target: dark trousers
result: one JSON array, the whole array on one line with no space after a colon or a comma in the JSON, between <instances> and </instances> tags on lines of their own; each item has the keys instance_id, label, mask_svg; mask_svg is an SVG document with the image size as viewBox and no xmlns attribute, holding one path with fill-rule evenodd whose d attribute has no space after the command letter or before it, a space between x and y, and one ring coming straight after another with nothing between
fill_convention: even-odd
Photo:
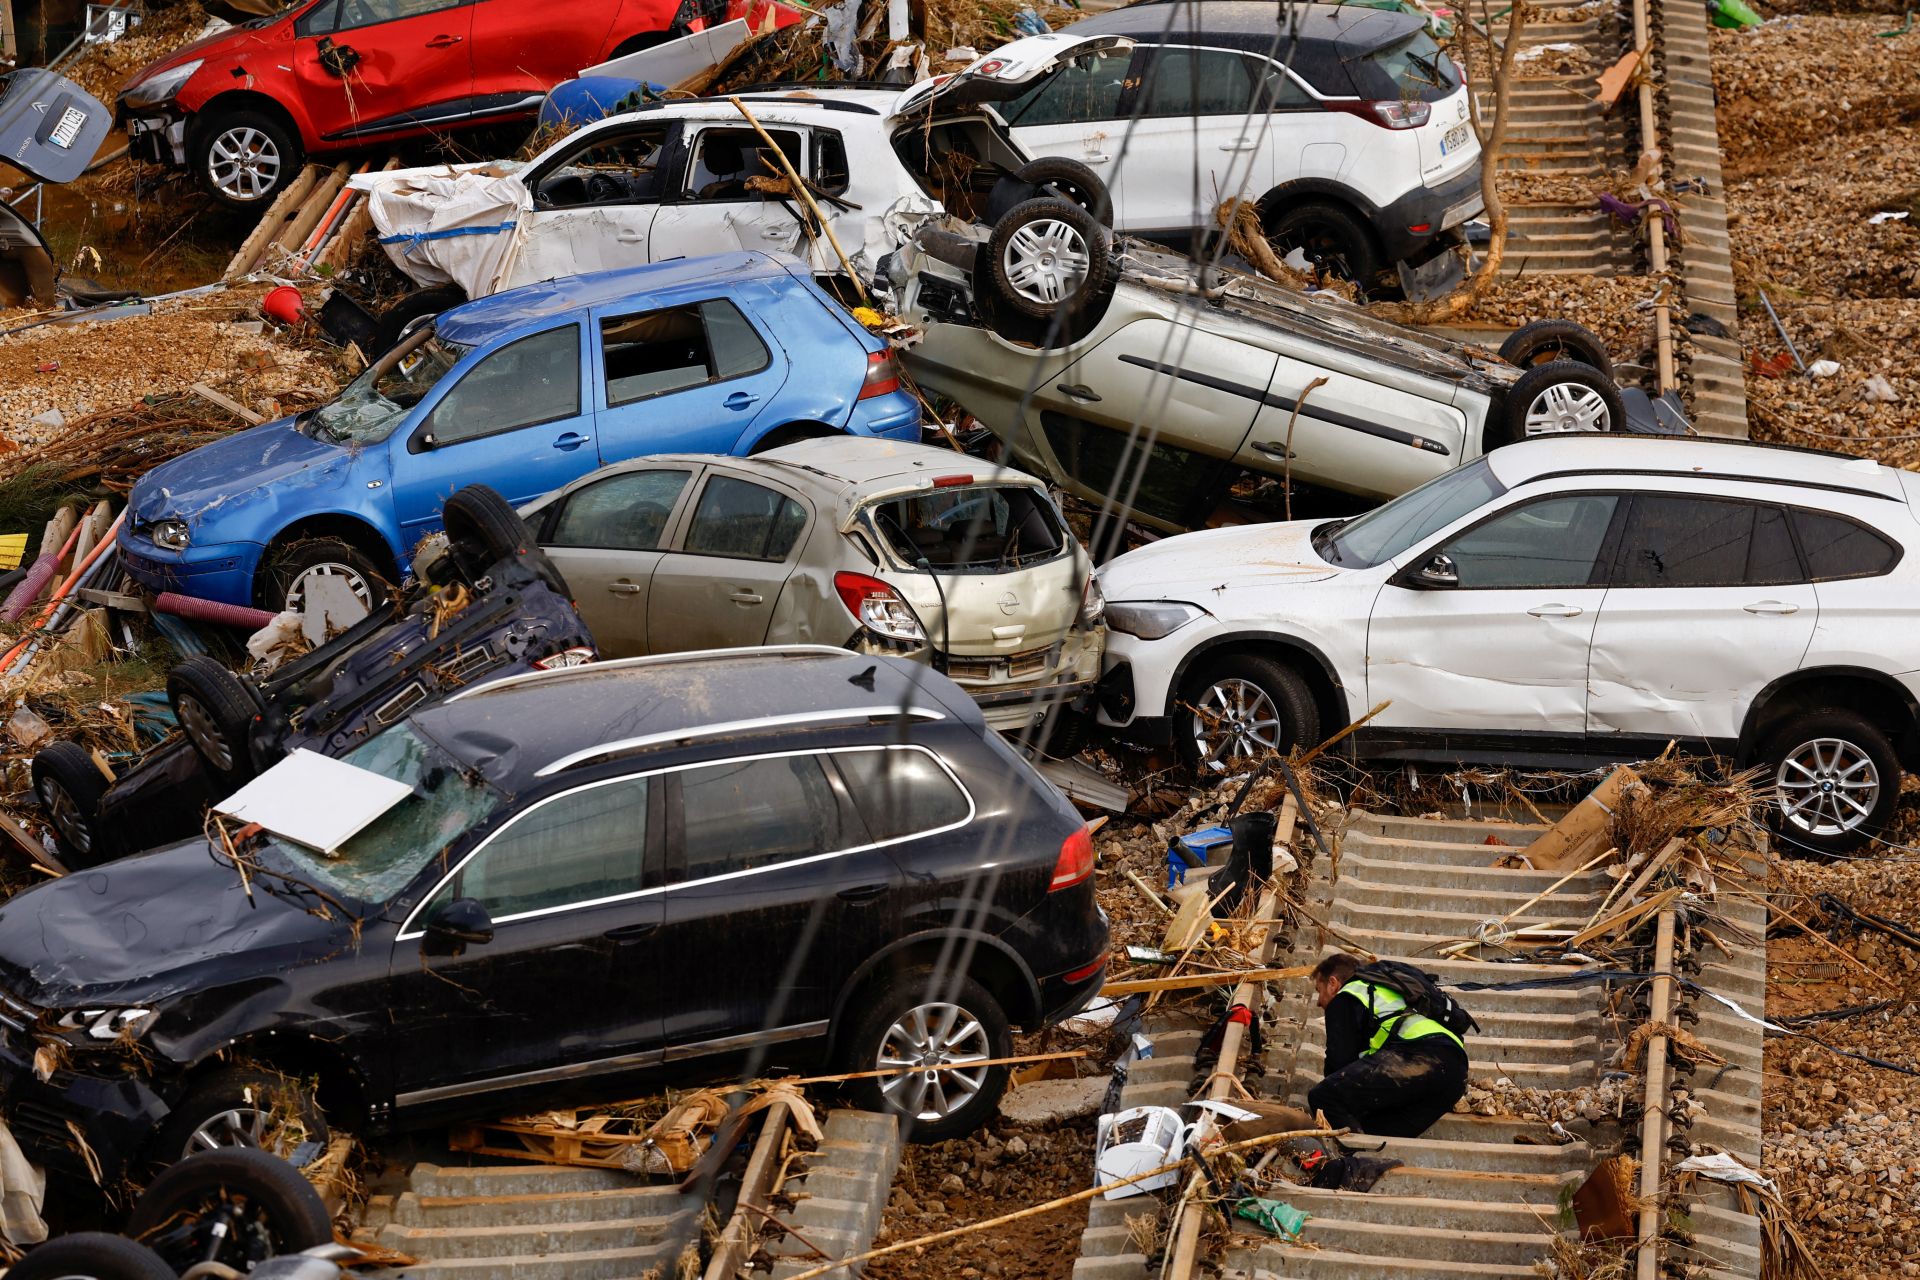
<instances>
[{"instance_id":1,"label":"dark trousers","mask_svg":"<svg viewBox=\"0 0 1920 1280\"><path fill-rule=\"evenodd\" d=\"M1466 1056L1449 1042L1445 1049L1405 1052L1395 1045L1359 1058L1325 1078L1308 1093L1308 1109L1322 1112L1331 1126L1376 1136L1417 1138L1448 1112L1466 1091L1468 1065Z\"/></svg>"}]
</instances>

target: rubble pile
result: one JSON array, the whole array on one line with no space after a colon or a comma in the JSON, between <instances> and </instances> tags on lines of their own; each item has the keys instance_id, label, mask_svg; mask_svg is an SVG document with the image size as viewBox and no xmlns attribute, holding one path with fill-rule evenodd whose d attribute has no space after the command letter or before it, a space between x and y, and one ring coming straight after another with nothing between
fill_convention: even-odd
<instances>
[{"instance_id":1,"label":"rubble pile","mask_svg":"<svg viewBox=\"0 0 1920 1280\"><path fill-rule=\"evenodd\" d=\"M1543 315L1575 320L1592 330L1612 353L1616 366L1640 364L1651 368L1654 333L1651 304L1656 283L1649 278L1572 275L1521 275L1498 280L1464 313L1462 323L1492 325L1508 331ZM1524 265L1526 245L1517 239L1508 246L1507 263ZM1629 370L1621 369L1623 379L1631 380Z\"/></svg>"},{"instance_id":2,"label":"rubble pile","mask_svg":"<svg viewBox=\"0 0 1920 1280\"><path fill-rule=\"evenodd\" d=\"M1575 1121L1590 1125L1618 1119L1626 1101L1637 1101L1642 1085L1636 1080L1607 1079L1578 1089L1558 1090L1519 1086L1504 1077L1471 1080L1466 1094L1455 1110L1488 1117L1513 1117L1566 1125Z\"/></svg>"},{"instance_id":3,"label":"rubble pile","mask_svg":"<svg viewBox=\"0 0 1920 1280\"><path fill-rule=\"evenodd\" d=\"M209 17L198 0L180 0L165 7L147 5L140 23L119 40L91 45L61 71L105 103L112 103L125 80L148 64L199 37L209 23Z\"/></svg>"}]
</instances>

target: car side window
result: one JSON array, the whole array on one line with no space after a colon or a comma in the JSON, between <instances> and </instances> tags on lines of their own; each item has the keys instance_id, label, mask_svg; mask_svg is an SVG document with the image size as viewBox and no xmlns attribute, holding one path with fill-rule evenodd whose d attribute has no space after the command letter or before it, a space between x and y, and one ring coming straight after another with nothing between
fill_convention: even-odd
<instances>
[{"instance_id":1,"label":"car side window","mask_svg":"<svg viewBox=\"0 0 1920 1280\"><path fill-rule=\"evenodd\" d=\"M813 129L814 152L811 179L820 191L835 195L844 194L850 183L850 173L844 140L838 131L826 129Z\"/></svg>"},{"instance_id":2,"label":"car side window","mask_svg":"<svg viewBox=\"0 0 1920 1280\"><path fill-rule=\"evenodd\" d=\"M994 108L1010 126L1040 126L1122 118L1122 98L1130 83L1129 70L1134 58L1132 49L1121 48L1075 58L1023 94Z\"/></svg>"},{"instance_id":3,"label":"car side window","mask_svg":"<svg viewBox=\"0 0 1920 1280\"><path fill-rule=\"evenodd\" d=\"M587 206L655 203L665 195L660 167L665 158L670 126L662 122L594 134L573 152L559 157L536 182L534 194L536 209L554 209Z\"/></svg>"},{"instance_id":4,"label":"car side window","mask_svg":"<svg viewBox=\"0 0 1920 1280\"><path fill-rule=\"evenodd\" d=\"M1822 581L1882 575L1892 569L1899 558L1899 550L1877 533L1854 521L1834 515L1795 508L1792 512L1792 523L1812 581Z\"/></svg>"},{"instance_id":5,"label":"car side window","mask_svg":"<svg viewBox=\"0 0 1920 1280\"><path fill-rule=\"evenodd\" d=\"M831 756L874 842L883 842L948 827L967 820L971 806L967 796L946 769L927 752L914 748L882 748L867 750L834 752Z\"/></svg>"},{"instance_id":6,"label":"car side window","mask_svg":"<svg viewBox=\"0 0 1920 1280\"><path fill-rule=\"evenodd\" d=\"M669 881L692 880L762 867L841 849L860 842L843 838L840 804L818 760L812 754L727 762L681 770L677 774L681 799L681 849L668 851Z\"/></svg>"},{"instance_id":7,"label":"car side window","mask_svg":"<svg viewBox=\"0 0 1920 1280\"><path fill-rule=\"evenodd\" d=\"M729 476L715 475L706 482L684 543L685 551L736 558L775 561L786 559L807 523L806 512L795 499L756 484Z\"/></svg>"},{"instance_id":8,"label":"car side window","mask_svg":"<svg viewBox=\"0 0 1920 1280\"><path fill-rule=\"evenodd\" d=\"M1582 494L1534 501L1509 509L1451 540L1441 551L1452 559L1461 589L1503 589L1588 586L1596 580L1595 566L1619 499L1614 494Z\"/></svg>"},{"instance_id":9,"label":"car side window","mask_svg":"<svg viewBox=\"0 0 1920 1280\"><path fill-rule=\"evenodd\" d=\"M1707 499L1684 495L1641 494L1634 496L1611 585L1628 588L1737 586L1748 581L1749 561L1753 551L1757 505L1745 502Z\"/></svg>"},{"instance_id":10,"label":"car side window","mask_svg":"<svg viewBox=\"0 0 1920 1280\"><path fill-rule=\"evenodd\" d=\"M786 173L766 143L752 128L708 128L699 132L686 186L687 197L699 201L733 201L778 199L787 189ZM772 129L767 132L797 172L805 173L802 135L794 130Z\"/></svg>"},{"instance_id":11,"label":"car side window","mask_svg":"<svg viewBox=\"0 0 1920 1280\"><path fill-rule=\"evenodd\" d=\"M338 30L338 17L341 0L323 0L301 14L295 21L295 37L317 36Z\"/></svg>"},{"instance_id":12,"label":"car side window","mask_svg":"<svg viewBox=\"0 0 1920 1280\"><path fill-rule=\"evenodd\" d=\"M1778 506L1766 505L1756 509L1754 532L1747 559L1746 584L1751 585L1777 585L1802 582L1807 580L1789 528L1786 512Z\"/></svg>"},{"instance_id":13,"label":"car side window","mask_svg":"<svg viewBox=\"0 0 1920 1280\"><path fill-rule=\"evenodd\" d=\"M1257 75L1253 60L1238 51L1163 45L1153 51L1145 75L1139 114L1144 118L1229 115L1246 116L1253 107L1256 87L1264 87L1265 75Z\"/></svg>"},{"instance_id":14,"label":"car side window","mask_svg":"<svg viewBox=\"0 0 1920 1280\"><path fill-rule=\"evenodd\" d=\"M437 447L576 416L580 413L579 326L571 324L514 341L481 359L439 402L426 419L425 429Z\"/></svg>"},{"instance_id":15,"label":"car side window","mask_svg":"<svg viewBox=\"0 0 1920 1280\"><path fill-rule=\"evenodd\" d=\"M341 0L340 28L345 29L374 25L459 7L468 0Z\"/></svg>"},{"instance_id":16,"label":"car side window","mask_svg":"<svg viewBox=\"0 0 1920 1280\"><path fill-rule=\"evenodd\" d=\"M753 373L767 367L771 360L769 349L748 320L730 300L717 300L601 319L602 357L608 407L616 407L640 400Z\"/></svg>"},{"instance_id":17,"label":"car side window","mask_svg":"<svg viewBox=\"0 0 1920 1280\"><path fill-rule=\"evenodd\" d=\"M691 474L680 470L648 470L619 474L583 487L567 498L546 545L635 551L658 549L668 520Z\"/></svg>"},{"instance_id":18,"label":"car side window","mask_svg":"<svg viewBox=\"0 0 1920 1280\"><path fill-rule=\"evenodd\" d=\"M1256 109L1270 111L1318 108L1318 103L1297 79L1281 66L1266 59L1248 56L1258 84Z\"/></svg>"},{"instance_id":19,"label":"car side window","mask_svg":"<svg viewBox=\"0 0 1920 1280\"><path fill-rule=\"evenodd\" d=\"M616 780L560 795L518 816L463 866L441 898L465 897L479 901L496 921L636 892L642 888L642 857L646 839L649 793L656 780L638 777Z\"/></svg>"}]
</instances>

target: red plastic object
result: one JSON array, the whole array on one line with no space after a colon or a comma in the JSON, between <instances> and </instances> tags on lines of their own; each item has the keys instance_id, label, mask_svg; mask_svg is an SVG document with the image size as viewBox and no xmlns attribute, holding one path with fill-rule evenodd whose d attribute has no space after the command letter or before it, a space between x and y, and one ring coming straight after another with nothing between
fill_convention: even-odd
<instances>
[{"instance_id":1,"label":"red plastic object","mask_svg":"<svg viewBox=\"0 0 1920 1280\"><path fill-rule=\"evenodd\" d=\"M275 615L268 611L197 598L170 592L162 592L154 599L153 608L158 612L192 620L219 623L256 631L273 621Z\"/></svg>"},{"instance_id":2,"label":"red plastic object","mask_svg":"<svg viewBox=\"0 0 1920 1280\"><path fill-rule=\"evenodd\" d=\"M261 310L264 315L283 324L291 325L297 323L304 318L304 302L300 292L296 287L283 285L272 290L262 299Z\"/></svg>"},{"instance_id":3,"label":"red plastic object","mask_svg":"<svg viewBox=\"0 0 1920 1280\"><path fill-rule=\"evenodd\" d=\"M36 371L40 373L49 373L58 371L61 366L59 360L50 360L36 364Z\"/></svg>"}]
</instances>

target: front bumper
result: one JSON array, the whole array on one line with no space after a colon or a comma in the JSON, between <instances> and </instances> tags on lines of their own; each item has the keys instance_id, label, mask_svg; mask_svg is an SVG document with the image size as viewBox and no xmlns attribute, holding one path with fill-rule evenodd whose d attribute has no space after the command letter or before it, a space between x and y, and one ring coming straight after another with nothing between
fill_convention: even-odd
<instances>
[{"instance_id":1,"label":"front bumper","mask_svg":"<svg viewBox=\"0 0 1920 1280\"><path fill-rule=\"evenodd\" d=\"M253 543L222 543L188 547L184 552L163 548L137 532L121 532L118 542L121 559L133 579L152 592L170 591L207 600L250 607L254 604L253 581L264 547Z\"/></svg>"},{"instance_id":2,"label":"front bumper","mask_svg":"<svg viewBox=\"0 0 1920 1280\"><path fill-rule=\"evenodd\" d=\"M43 1082L36 1077L32 1064L32 1041L26 1032L8 1026L0 1037L0 1105L13 1135L28 1159L54 1173L82 1182L97 1182L112 1189L137 1168L157 1127L170 1111L170 1104L144 1080L134 1075L112 1075L62 1067Z\"/></svg>"},{"instance_id":3,"label":"front bumper","mask_svg":"<svg viewBox=\"0 0 1920 1280\"><path fill-rule=\"evenodd\" d=\"M155 113L150 109L130 109L122 105L118 111L128 136L130 154L134 159L175 167L184 167L187 162L185 143L186 120L183 116L167 113Z\"/></svg>"},{"instance_id":4,"label":"front bumper","mask_svg":"<svg viewBox=\"0 0 1920 1280\"><path fill-rule=\"evenodd\" d=\"M1380 210L1375 219L1386 260L1393 262L1419 258L1458 227L1481 213L1485 209L1478 164L1473 164L1458 175L1435 186L1419 187ZM1427 226L1426 232L1411 231L1416 226Z\"/></svg>"}]
</instances>

